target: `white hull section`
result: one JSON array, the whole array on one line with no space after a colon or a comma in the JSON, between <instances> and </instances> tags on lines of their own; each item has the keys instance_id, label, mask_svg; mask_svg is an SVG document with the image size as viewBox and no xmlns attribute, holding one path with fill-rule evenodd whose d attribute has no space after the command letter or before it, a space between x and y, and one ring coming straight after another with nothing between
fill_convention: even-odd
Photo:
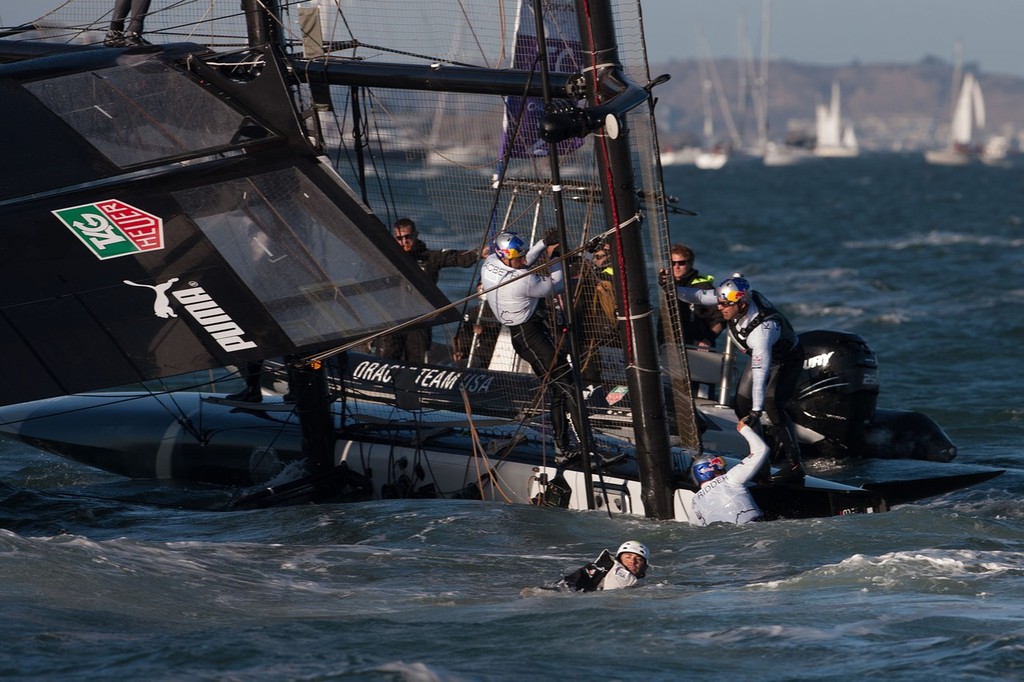
<instances>
[{"instance_id":1,"label":"white hull section","mask_svg":"<svg viewBox=\"0 0 1024 682\"><path fill-rule=\"evenodd\" d=\"M694 159L694 164L698 169L712 170L716 170L725 166L730 156L722 152L702 152Z\"/></svg>"},{"instance_id":2,"label":"white hull section","mask_svg":"<svg viewBox=\"0 0 1024 682\"><path fill-rule=\"evenodd\" d=\"M925 160L929 163L935 165L957 166L970 164L972 160L971 155L961 150L955 149L944 149L940 150L930 150L925 152Z\"/></svg>"},{"instance_id":3,"label":"white hull section","mask_svg":"<svg viewBox=\"0 0 1024 682\"><path fill-rule=\"evenodd\" d=\"M817 147L814 152L815 156L822 158L853 158L859 155L858 149L854 148L841 147Z\"/></svg>"}]
</instances>

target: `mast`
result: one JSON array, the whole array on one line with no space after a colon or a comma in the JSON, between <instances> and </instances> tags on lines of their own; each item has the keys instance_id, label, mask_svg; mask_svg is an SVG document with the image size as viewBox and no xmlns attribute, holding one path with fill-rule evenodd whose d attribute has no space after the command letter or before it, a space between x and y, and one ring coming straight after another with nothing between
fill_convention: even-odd
<instances>
[{"instance_id":1,"label":"mast","mask_svg":"<svg viewBox=\"0 0 1024 682\"><path fill-rule=\"evenodd\" d=\"M763 153L767 149L768 137L768 93L767 89L770 51L770 21L771 13L770 0L763 0L762 7L760 46L759 71L755 78L756 96L754 100L754 104L757 121L758 135L758 146Z\"/></svg>"},{"instance_id":2,"label":"mast","mask_svg":"<svg viewBox=\"0 0 1024 682\"><path fill-rule=\"evenodd\" d=\"M279 47L283 46L283 32L281 26L279 5L278 0L242 0L242 8L245 16L249 45L252 47L269 44Z\"/></svg>"},{"instance_id":3,"label":"mast","mask_svg":"<svg viewBox=\"0 0 1024 682\"><path fill-rule=\"evenodd\" d=\"M963 44L959 41L954 42L953 61L953 66L951 78L949 109L950 130L949 133L949 147L952 148L956 146L957 142L955 121L958 101L962 87L963 76L962 72L963 50Z\"/></svg>"},{"instance_id":4,"label":"mast","mask_svg":"<svg viewBox=\"0 0 1024 682\"><path fill-rule=\"evenodd\" d=\"M333 454L336 435L331 407L333 400L329 388L326 367L322 361L315 360L296 367L289 367L288 374L289 387L295 398L297 416L302 430L302 449L307 459L307 473L313 477L322 476L330 472L334 466ZM286 51L278 0L242 0L242 6L245 13L249 45L253 47L270 44L273 48L267 56L284 59ZM314 85L319 105L324 103L324 96L329 101L328 85ZM286 357L286 363L290 365L297 361ZM302 121L301 113L296 105L296 113ZM318 28L310 33L319 33Z\"/></svg>"},{"instance_id":5,"label":"mast","mask_svg":"<svg viewBox=\"0 0 1024 682\"><path fill-rule=\"evenodd\" d=\"M572 381L575 405L570 405L568 417L576 430L581 449L580 460L584 475L587 509L595 509L595 504L590 453L593 449L593 439L589 422L582 414L585 407L582 385L580 344L576 332L574 309L574 292L566 285L563 309L567 331L566 337L571 363ZM564 250L567 243L558 148L558 142L548 142L548 156L552 182L552 194L555 220L560 242ZM548 62L548 53L542 5L543 0L533 0L537 45L544 103L546 108L550 106L552 100ZM564 282L571 283L568 270L569 263L564 263Z\"/></svg>"},{"instance_id":6,"label":"mast","mask_svg":"<svg viewBox=\"0 0 1024 682\"><path fill-rule=\"evenodd\" d=\"M640 209L635 187L628 131L617 117L609 116L609 123L595 141L603 194L605 215L609 225L617 228L612 240L612 252L616 262L615 292L626 359L626 370L636 441L636 454L646 515L651 518L668 519L674 516L671 480L669 432L654 327L654 317L647 281L647 266L642 239ZM592 105L598 108L620 98L628 99L635 87L626 75L619 57L610 0L576 0L584 56L587 96Z\"/></svg>"}]
</instances>

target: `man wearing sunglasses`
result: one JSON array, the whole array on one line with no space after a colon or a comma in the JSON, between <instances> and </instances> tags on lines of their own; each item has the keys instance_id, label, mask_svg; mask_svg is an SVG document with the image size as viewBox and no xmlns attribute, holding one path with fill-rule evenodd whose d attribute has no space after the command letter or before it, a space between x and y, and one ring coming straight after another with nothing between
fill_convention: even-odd
<instances>
[{"instance_id":1,"label":"man wearing sunglasses","mask_svg":"<svg viewBox=\"0 0 1024 682\"><path fill-rule=\"evenodd\" d=\"M684 342L688 345L703 349L715 348L716 339L725 327L725 320L716 306L691 303L678 300ZM674 287L687 287L708 290L714 289L714 277L710 275L701 275L695 265L695 253L687 244L677 243L671 247L671 272L663 271L659 278L662 284L669 282L669 273ZM665 336L662 322L659 317L657 340L660 345L665 343Z\"/></svg>"},{"instance_id":2,"label":"man wearing sunglasses","mask_svg":"<svg viewBox=\"0 0 1024 682\"><path fill-rule=\"evenodd\" d=\"M440 269L448 267L460 267L465 268L473 266L490 252L486 246L481 253L474 250L459 251L447 249L439 250L429 249L425 243L419 239L415 222L408 218L400 218L393 226L393 236L407 254L416 260L417 264L430 278L436 284L439 278ZM385 358L419 364L426 361L432 344L431 328L418 328L404 331L382 337L380 343L380 355Z\"/></svg>"},{"instance_id":3,"label":"man wearing sunglasses","mask_svg":"<svg viewBox=\"0 0 1024 682\"><path fill-rule=\"evenodd\" d=\"M780 472L771 479L778 483L801 483L804 475L794 424L785 409L786 404L794 395L804 361L804 351L792 326L782 313L759 292L753 291L746 279L736 276L726 280L712 291L688 287L677 287L676 294L681 301L706 305L716 305L724 318L734 342L751 358L740 377L734 408L738 417L747 424L756 428L763 413L767 415L773 427L774 437L778 447L773 460L779 463Z\"/></svg>"}]
</instances>

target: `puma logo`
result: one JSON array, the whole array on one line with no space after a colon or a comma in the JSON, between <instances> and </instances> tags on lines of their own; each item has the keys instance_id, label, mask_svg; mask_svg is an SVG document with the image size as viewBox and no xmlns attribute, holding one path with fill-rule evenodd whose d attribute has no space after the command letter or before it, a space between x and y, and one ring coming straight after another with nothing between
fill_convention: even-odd
<instances>
[{"instance_id":1,"label":"puma logo","mask_svg":"<svg viewBox=\"0 0 1024 682\"><path fill-rule=\"evenodd\" d=\"M171 307L167 292L173 284L177 282L178 278L174 277L162 284L156 285L139 284L128 280L123 280L124 283L131 286L149 288L153 290L155 294L155 299L153 309L156 316L162 318L167 318L176 317L176 315Z\"/></svg>"}]
</instances>

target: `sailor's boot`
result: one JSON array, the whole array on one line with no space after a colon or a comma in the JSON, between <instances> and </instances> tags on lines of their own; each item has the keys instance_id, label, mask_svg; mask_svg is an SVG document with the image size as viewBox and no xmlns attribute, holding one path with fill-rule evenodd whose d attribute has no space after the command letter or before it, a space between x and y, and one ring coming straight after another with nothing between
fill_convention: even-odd
<instances>
[{"instance_id":1,"label":"sailor's boot","mask_svg":"<svg viewBox=\"0 0 1024 682\"><path fill-rule=\"evenodd\" d=\"M243 389L235 393L226 396L226 400L241 402L262 403L261 375L262 369L262 363L250 363L247 367L245 379L246 385Z\"/></svg>"},{"instance_id":2,"label":"sailor's boot","mask_svg":"<svg viewBox=\"0 0 1024 682\"><path fill-rule=\"evenodd\" d=\"M299 369L294 366L295 356L285 356L286 368L286 373L288 388L283 397L283 403L295 404L297 397L292 387L298 384L299 378Z\"/></svg>"},{"instance_id":3,"label":"sailor's boot","mask_svg":"<svg viewBox=\"0 0 1024 682\"><path fill-rule=\"evenodd\" d=\"M110 47L123 47L127 44L126 41L124 32L122 30L110 29L104 39L104 45Z\"/></svg>"},{"instance_id":4,"label":"sailor's boot","mask_svg":"<svg viewBox=\"0 0 1024 682\"><path fill-rule=\"evenodd\" d=\"M802 485L805 475L800 456L799 447L795 434L795 429L791 422L774 429L781 460L778 465L780 470L771 477L771 483L776 484Z\"/></svg>"}]
</instances>

